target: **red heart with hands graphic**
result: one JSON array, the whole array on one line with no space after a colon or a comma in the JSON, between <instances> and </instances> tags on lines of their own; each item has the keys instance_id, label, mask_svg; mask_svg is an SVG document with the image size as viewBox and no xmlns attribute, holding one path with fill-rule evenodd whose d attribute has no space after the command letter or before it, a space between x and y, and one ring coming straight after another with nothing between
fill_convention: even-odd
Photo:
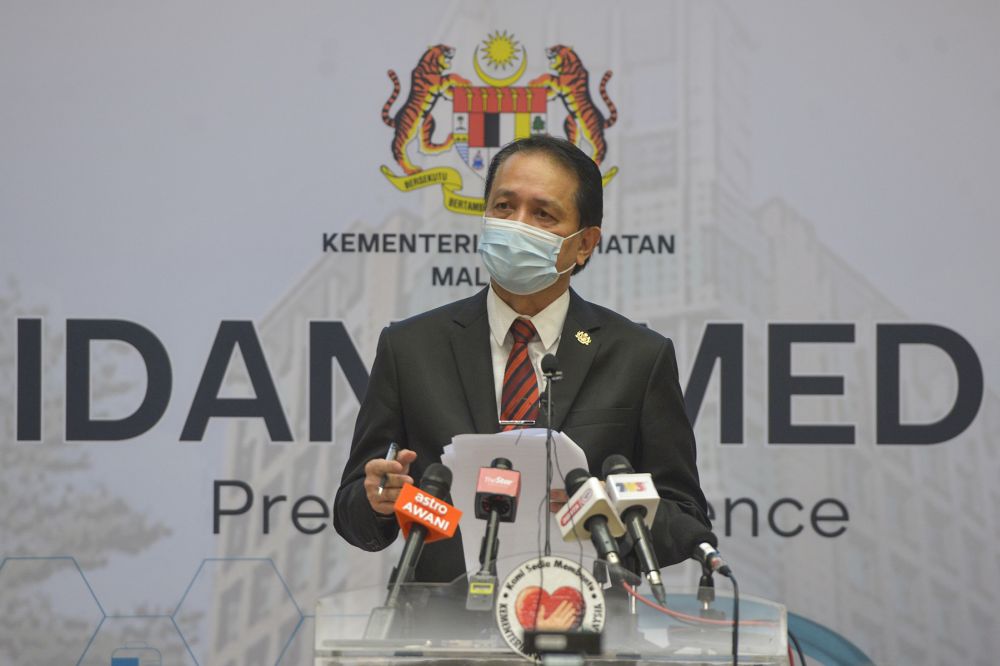
<instances>
[{"instance_id":1,"label":"red heart with hands graphic","mask_svg":"<svg viewBox=\"0 0 1000 666\"><path fill-rule=\"evenodd\" d=\"M521 591L515 601L516 615L521 626L527 630L537 629L566 631L576 629L581 623L584 607L584 600L579 590L573 587L563 586L550 593L537 586L532 586ZM538 621L536 628L536 616Z\"/></svg>"}]
</instances>

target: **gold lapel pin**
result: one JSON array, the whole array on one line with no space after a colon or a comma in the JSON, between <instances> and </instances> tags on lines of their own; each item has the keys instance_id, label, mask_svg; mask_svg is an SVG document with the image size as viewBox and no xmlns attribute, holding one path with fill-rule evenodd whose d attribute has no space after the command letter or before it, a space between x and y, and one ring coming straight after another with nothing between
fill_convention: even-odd
<instances>
[{"instance_id":1,"label":"gold lapel pin","mask_svg":"<svg viewBox=\"0 0 1000 666\"><path fill-rule=\"evenodd\" d=\"M574 335L579 343L587 346L591 344L591 336L587 332L583 331L579 331Z\"/></svg>"}]
</instances>

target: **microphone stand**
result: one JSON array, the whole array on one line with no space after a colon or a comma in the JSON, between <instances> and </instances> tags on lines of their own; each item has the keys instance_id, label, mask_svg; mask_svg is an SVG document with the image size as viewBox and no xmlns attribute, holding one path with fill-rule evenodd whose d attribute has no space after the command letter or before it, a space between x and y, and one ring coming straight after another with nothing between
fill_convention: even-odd
<instances>
[{"instance_id":1,"label":"microphone stand","mask_svg":"<svg viewBox=\"0 0 1000 666\"><path fill-rule=\"evenodd\" d=\"M700 616L713 619L724 619L726 614L716 609L712 608L712 604L715 600L715 588L714 584L713 573L709 567L702 565L702 574L698 585L697 598L701 605L700 609Z\"/></svg>"},{"instance_id":2,"label":"microphone stand","mask_svg":"<svg viewBox=\"0 0 1000 666\"><path fill-rule=\"evenodd\" d=\"M495 511L491 511L481 545L480 558L480 569L479 574L497 576L497 556L499 544L498 536L499 526L499 514Z\"/></svg>"},{"instance_id":3,"label":"microphone stand","mask_svg":"<svg viewBox=\"0 0 1000 666\"><path fill-rule=\"evenodd\" d=\"M364 640L387 640L395 623L400 616L400 597L404 586L412 580L416 565L421 553L426 535L426 528L418 524L410 531L410 537L406 540L399 564L394 568L390 578L389 591L385 602L382 606L374 608L371 613L364 634Z\"/></svg>"},{"instance_id":4,"label":"microphone stand","mask_svg":"<svg viewBox=\"0 0 1000 666\"><path fill-rule=\"evenodd\" d=\"M497 556L499 545L498 533L499 527L499 513L494 509L490 513L481 545L480 556L480 567L479 572L469 575L465 609L471 611L489 611L493 609L496 594L497 582Z\"/></svg>"},{"instance_id":5,"label":"microphone stand","mask_svg":"<svg viewBox=\"0 0 1000 666\"><path fill-rule=\"evenodd\" d=\"M551 516L547 514L551 513L551 490L553 474L552 465L553 458L552 453L553 434L552 423L552 407L553 401L552 382L562 379L562 372L559 368L555 355L549 354L542 358L542 369L546 382L545 394L546 422L546 503L544 556L551 556L551 542L550 538L551 524Z\"/></svg>"}]
</instances>

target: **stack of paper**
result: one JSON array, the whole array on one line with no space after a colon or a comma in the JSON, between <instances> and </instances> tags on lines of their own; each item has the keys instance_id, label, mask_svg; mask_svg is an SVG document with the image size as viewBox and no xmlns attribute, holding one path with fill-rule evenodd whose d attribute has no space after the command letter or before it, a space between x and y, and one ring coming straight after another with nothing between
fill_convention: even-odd
<instances>
[{"instance_id":1,"label":"stack of paper","mask_svg":"<svg viewBox=\"0 0 1000 666\"><path fill-rule=\"evenodd\" d=\"M458 435L444 449L441 461L453 471L452 498L456 507L463 511L461 529L467 570L474 572L479 569L479 550L487 521L475 519L474 497L480 467L489 467L495 458L502 457L511 461L513 469L521 473L521 492L515 523L500 523L498 575L501 581L514 566L543 553L545 527L542 520L550 520L552 554L565 556L577 560L582 555L592 558L596 556L590 542L563 542L553 514L543 505L546 491L546 431L542 429L522 429L487 435L476 434ZM586 456L582 449L564 433L553 432L553 489L562 491L566 488L562 477L574 468L589 469Z\"/></svg>"}]
</instances>

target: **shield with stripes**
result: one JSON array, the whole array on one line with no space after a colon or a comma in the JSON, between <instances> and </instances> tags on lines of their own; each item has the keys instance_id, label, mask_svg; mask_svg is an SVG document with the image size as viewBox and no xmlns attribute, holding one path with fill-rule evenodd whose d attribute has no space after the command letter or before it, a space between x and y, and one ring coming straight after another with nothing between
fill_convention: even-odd
<instances>
[{"instance_id":1,"label":"shield with stripes","mask_svg":"<svg viewBox=\"0 0 1000 666\"><path fill-rule=\"evenodd\" d=\"M494 153L510 141L536 134L548 134L547 91L544 87L525 86L519 87L468 86L455 88L453 96L453 118L452 129L455 147L462 159L475 173L484 178L490 161Z\"/></svg>"}]
</instances>

